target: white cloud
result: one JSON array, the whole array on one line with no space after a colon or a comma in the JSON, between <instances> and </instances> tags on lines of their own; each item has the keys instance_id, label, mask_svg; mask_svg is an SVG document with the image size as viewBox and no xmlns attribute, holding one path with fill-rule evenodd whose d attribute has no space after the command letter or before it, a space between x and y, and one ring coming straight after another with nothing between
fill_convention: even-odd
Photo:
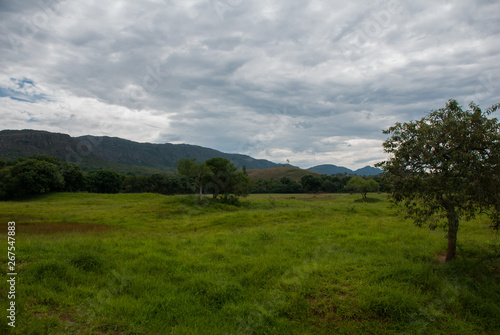
<instances>
[{"instance_id":1,"label":"white cloud","mask_svg":"<svg viewBox=\"0 0 500 335\"><path fill-rule=\"evenodd\" d=\"M431 109L443 107L448 98L455 98L466 105L471 99L486 107L498 102L500 86L500 25L497 19L500 3L493 1L477 2L423 1L409 3L395 0L350 2L338 1L288 1L192 0L173 3L168 1L97 1L75 2L54 0L41 7L33 0L0 4L0 114L3 128L34 128L79 135L104 133L139 141L187 143L202 145L228 152L239 152L280 162L287 159L302 167L328 163L355 168L383 160L381 130L395 123L419 118ZM23 88L13 86L23 80L27 83Z\"/></svg>"}]
</instances>

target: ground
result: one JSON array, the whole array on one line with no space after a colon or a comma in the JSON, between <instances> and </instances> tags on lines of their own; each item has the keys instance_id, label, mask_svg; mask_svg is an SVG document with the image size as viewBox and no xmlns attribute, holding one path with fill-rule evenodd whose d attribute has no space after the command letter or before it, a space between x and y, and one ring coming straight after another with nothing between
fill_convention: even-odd
<instances>
[{"instance_id":1,"label":"ground","mask_svg":"<svg viewBox=\"0 0 500 335\"><path fill-rule=\"evenodd\" d=\"M16 269L18 273L16 292L16 328L8 327L6 317L1 318L0 333L25 334L370 334L494 334L499 332L500 294L499 235L490 229L486 217L460 225L458 260L444 265L439 258L446 250L445 231L417 227L399 216L383 194L369 194L370 202L359 202L359 195L336 194L254 195L242 200L241 208L210 202L198 203L195 196L165 196L154 194L124 194L108 195L59 193L16 202L0 202L0 222L16 221ZM2 311L6 310L7 276L2 272ZM0 236L2 250L7 250L7 229ZM1 255L2 266L7 267L7 251Z\"/></svg>"}]
</instances>

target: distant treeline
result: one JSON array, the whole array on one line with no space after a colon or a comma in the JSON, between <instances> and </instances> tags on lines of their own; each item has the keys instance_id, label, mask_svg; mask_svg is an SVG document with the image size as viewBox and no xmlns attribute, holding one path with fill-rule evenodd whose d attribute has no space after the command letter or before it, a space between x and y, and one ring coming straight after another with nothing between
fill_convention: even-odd
<instances>
[{"instance_id":1,"label":"distant treeline","mask_svg":"<svg viewBox=\"0 0 500 335\"><path fill-rule=\"evenodd\" d=\"M90 173L83 173L79 166L71 163L63 162L57 158L45 154L27 159L20 158L14 161L6 161L0 160L0 199L5 200L21 198L32 195L54 192L79 192L102 193L117 193L121 192L132 193L141 193L146 192L166 194L185 194L194 193L194 186L192 181L185 177L171 176L156 174L148 176L126 176L110 170L102 170Z\"/></svg>"},{"instance_id":2,"label":"distant treeline","mask_svg":"<svg viewBox=\"0 0 500 335\"><path fill-rule=\"evenodd\" d=\"M156 174L147 176L125 175L109 170L102 170L90 173L85 173L75 164L63 162L57 158L46 155L41 155L26 159L22 158L12 161L6 161L0 160L0 200L6 200L22 198L28 196L53 192L128 193L157 193L169 195L178 194L192 194L197 192L197 184L191 179L184 176ZM286 177L276 180L267 180L261 179L250 183L248 193L284 193L325 192L332 193L350 191L346 187L352 178L361 178L345 175L329 176L325 175L318 177L307 175L298 182ZM376 181L381 190L383 186L378 177L370 177L369 179Z\"/></svg>"},{"instance_id":3,"label":"distant treeline","mask_svg":"<svg viewBox=\"0 0 500 335\"><path fill-rule=\"evenodd\" d=\"M353 178L367 180L372 180L376 182L379 190L383 190L384 186L381 178L377 176L364 177L345 175L347 174L340 174L336 175L322 175L317 177L312 175L303 176L299 182L293 180L287 177L283 177L279 179L269 179L271 180L260 179L252 184L250 189L250 193L314 193L318 192L333 193L353 192L352 188L346 187Z\"/></svg>"}]
</instances>

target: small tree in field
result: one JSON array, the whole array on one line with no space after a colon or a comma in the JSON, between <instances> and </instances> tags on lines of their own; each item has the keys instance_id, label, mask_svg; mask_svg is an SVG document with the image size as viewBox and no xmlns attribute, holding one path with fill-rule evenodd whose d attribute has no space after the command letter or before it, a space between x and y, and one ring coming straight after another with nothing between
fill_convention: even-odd
<instances>
[{"instance_id":1,"label":"small tree in field","mask_svg":"<svg viewBox=\"0 0 500 335\"><path fill-rule=\"evenodd\" d=\"M377 192L379 188L378 184L375 180L371 179L364 179L360 177L354 177L349 180L349 181L344 188L347 191L352 192L356 192L361 194L363 199L367 199L367 193L370 192Z\"/></svg>"},{"instance_id":2,"label":"small tree in field","mask_svg":"<svg viewBox=\"0 0 500 335\"><path fill-rule=\"evenodd\" d=\"M244 196L248 195L249 179L243 172L238 170L234 163L227 159L219 157L215 157L205 161L205 164L210 168L212 175L207 178L207 186L212 189L213 198L217 198L220 193L224 198L229 194L233 194L236 196Z\"/></svg>"},{"instance_id":3,"label":"small tree in field","mask_svg":"<svg viewBox=\"0 0 500 335\"><path fill-rule=\"evenodd\" d=\"M419 225L425 222L432 228L436 227L442 218L447 229L448 243L446 261L454 260L456 253L457 234L460 218L471 219L479 212L485 212L492 220L495 228L499 229L500 197L500 131L498 119L488 117L500 107L499 103L483 112L478 106L471 102L468 110L463 110L456 100L451 99L444 108L433 110L420 120L396 125L383 132L391 137L383 143L384 150L391 155L389 160L376 164L387 172L385 178L392 189L391 198L395 203L403 205L406 212Z\"/></svg>"},{"instance_id":4,"label":"small tree in field","mask_svg":"<svg viewBox=\"0 0 500 335\"><path fill-rule=\"evenodd\" d=\"M180 175L190 178L194 179L198 182L199 186L199 198L201 202L203 199L203 182L206 177L212 175L211 169L204 163L196 163L196 158L194 159L182 159L178 161L178 171Z\"/></svg>"}]
</instances>

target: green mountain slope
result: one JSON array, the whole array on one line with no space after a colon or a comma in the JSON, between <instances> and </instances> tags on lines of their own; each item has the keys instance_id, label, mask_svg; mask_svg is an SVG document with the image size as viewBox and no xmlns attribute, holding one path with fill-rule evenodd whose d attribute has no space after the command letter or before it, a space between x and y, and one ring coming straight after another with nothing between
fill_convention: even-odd
<instances>
[{"instance_id":1,"label":"green mountain slope","mask_svg":"<svg viewBox=\"0 0 500 335\"><path fill-rule=\"evenodd\" d=\"M154 172L175 170L179 159L186 158L196 158L200 161L215 157L221 157L231 160L236 166L241 168L245 165L248 169L262 169L280 166L267 160L255 159L247 155L223 153L219 151L199 146L184 144L163 144L141 143L114 137L102 137L90 136L72 137L66 134L55 133L35 130L2 130L0 134L0 159L15 159L19 157L29 157L35 155L45 154L57 157L61 160L78 164L86 171L105 168L112 169L122 172L150 173Z\"/></svg>"}]
</instances>

